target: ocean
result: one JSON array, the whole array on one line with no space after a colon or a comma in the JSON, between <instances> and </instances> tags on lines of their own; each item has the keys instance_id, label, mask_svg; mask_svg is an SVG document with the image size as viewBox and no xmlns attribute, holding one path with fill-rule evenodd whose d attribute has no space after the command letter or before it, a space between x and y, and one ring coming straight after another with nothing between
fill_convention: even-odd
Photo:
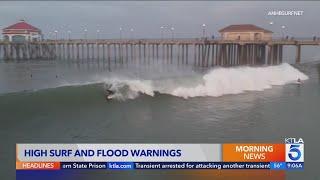
<instances>
[{"instance_id":1,"label":"ocean","mask_svg":"<svg viewBox=\"0 0 320 180\"><path fill-rule=\"evenodd\" d=\"M200 68L196 68L191 65L173 65L156 62L146 65L129 64L108 66L103 62L91 61L83 63L71 62L67 60L53 61L42 60L36 61L0 62L0 137L2 145L0 149L1 172L0 179L13 179L15 175L15 143L209 143L252 142L283 143L285 137L300 137L304 139L305 145L305 170L301 172L287 172L288 179L320 179L317 169L319 132L320 122L320 61L312 61L297 65L284 64L268 67ZM109 172L107 177L141 179L144 173L130 172ZM112 89L115 93L111 102L105 99L105 88ZM144 174L157 179L170 176L164 172L152 175L149 171ZM301 79L302 83L297 85L297 79Z\"/></svg>"}]
</instances>

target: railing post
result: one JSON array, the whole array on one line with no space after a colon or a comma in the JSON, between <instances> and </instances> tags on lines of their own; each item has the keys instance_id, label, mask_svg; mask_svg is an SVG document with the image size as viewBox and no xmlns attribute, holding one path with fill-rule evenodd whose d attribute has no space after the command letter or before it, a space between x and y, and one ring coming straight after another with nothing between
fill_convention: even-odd
<instances>
[{"instance_id":1,"label":"railing post","mask_svg":"<svg viewBox=\"0 0 320 180\"><path fill-rule=\"evenodd\" d=\"M296 45L296 62L298 65L301 61L301 45Z\"/></svg>"}]
</instances>

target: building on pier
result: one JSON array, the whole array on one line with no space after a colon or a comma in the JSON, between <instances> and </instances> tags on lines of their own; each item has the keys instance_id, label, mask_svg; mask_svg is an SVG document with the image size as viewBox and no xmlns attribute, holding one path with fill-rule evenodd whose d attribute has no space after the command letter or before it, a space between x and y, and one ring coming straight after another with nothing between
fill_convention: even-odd
<instances>
[{"instance_id":1,"label":"building on pier","mask_svg":"<svg viewBox=\"0 0 320 180\"><path fill-rule=\"evenodd\" d=\"M23 20L19 20L21 21L17 23L7 27L3 29L2 35L3 33L3 38L5 41L16 42L35 41L40 41L42 38L42 34L40 29L33 26L27 23Z\"/></svg>"},{"instance_id":2,"label":"building on pier","mask_svg":"<svg viewBox=\"0 0 320 180\"><path fill-rule=\"evenodd\" d=\"M272 38L272 31L262 28L252 24L239 24L237 25L231 25L224 28L220 30L219 31L223 40L271 40Z\"/></svg>"}]
</instances>

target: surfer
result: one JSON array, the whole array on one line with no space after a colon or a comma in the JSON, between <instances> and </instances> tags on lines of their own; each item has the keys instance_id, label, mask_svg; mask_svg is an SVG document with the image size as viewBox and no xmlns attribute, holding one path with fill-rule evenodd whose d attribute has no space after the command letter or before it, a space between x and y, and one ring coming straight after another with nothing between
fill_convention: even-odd
<instances>
[{"instance_id":1,"label":"surfer","mask_svg":"<svg viewBox=\"0 0 320 180\"><path fill-rule=\"evenodd\" d=\"M105 93L105 96L106 100L111 100L112 99L111 95L115 94L113 93L115 92L109 89L107 89Z\"/></svg>"},{"instance_id":2,"label":"surfer","mask_svg":"<svg viewBox=\"0 0 320 180\"><path fill-rule=\"evenodd\" d=\"M299 87L302 83L302 82L300 78L298 78L296 82L296 83Z\"/></svg>"}]
</instances>

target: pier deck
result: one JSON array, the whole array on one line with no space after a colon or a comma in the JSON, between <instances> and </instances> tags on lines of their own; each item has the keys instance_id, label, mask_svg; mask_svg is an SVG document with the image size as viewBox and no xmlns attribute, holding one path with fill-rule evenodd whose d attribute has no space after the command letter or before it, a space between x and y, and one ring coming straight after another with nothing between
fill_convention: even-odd
<instances>
[{"instance_id":1,"label":"pier deck","mask_svg":"<svg viewBox=\"0 0 320 180\"><path fill-rule=\"evenodd\" d=\"M188 64L188 59L193 59L194 66L201 66L205 67L214 66L258 65L264 64L275 65L283 62L283 46L296 46L296 63L301 63L301 46L320 46L320 39L275 39L267 41L258 40L256 41L248 41L238 40L234 41L217 39L87 39L85 40L77 39L70 40L47 40L36 42L31 42L17 43L0 41L0 58L6 60L50 59L73 59L77 60L84 59L101 59L110 61L113 60L119 63L125 63L131 60L143 60L143 62L148 62L152 59L163 60L172 63L176 61L180 63Z\"/></svg>"}]
</instances>

